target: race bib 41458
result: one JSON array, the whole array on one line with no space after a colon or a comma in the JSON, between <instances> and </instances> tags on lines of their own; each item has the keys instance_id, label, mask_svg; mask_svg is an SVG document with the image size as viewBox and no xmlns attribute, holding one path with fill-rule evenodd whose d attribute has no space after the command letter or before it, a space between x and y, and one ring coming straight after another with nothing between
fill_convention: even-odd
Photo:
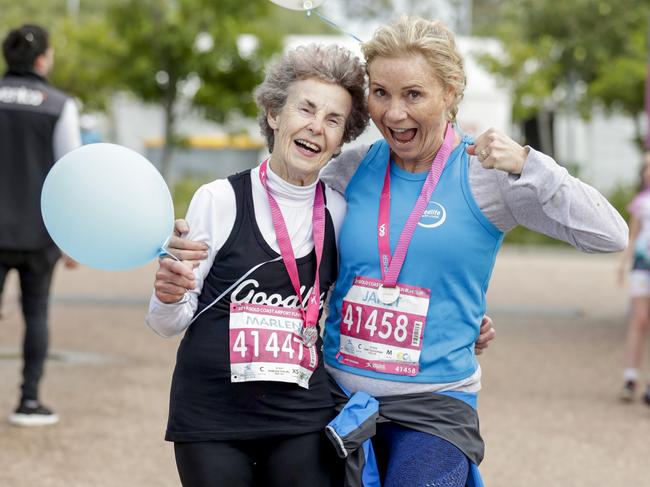
<instances>
[{"instance_id":1,"label":"race bib 41458","mask_svg":"<svg viewBox=\"0 0 650 487\"><path fill-rule=\"evenodd\" d=\"M392 304L385 304L378 298L377 291L382 283L376 279L358 276L343 301L341 313L340 344L338 358L340 362L354 367L401 375L414 376L418 374L422 341L430 297L430 290L398 283L400 291L399 297Z\"/></svg>"}]
</instances>

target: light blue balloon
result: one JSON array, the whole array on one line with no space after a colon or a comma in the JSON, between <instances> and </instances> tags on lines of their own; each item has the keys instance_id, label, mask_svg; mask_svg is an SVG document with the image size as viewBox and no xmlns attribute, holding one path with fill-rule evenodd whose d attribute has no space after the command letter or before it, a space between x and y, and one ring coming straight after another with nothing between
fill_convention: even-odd
<instances>
[{"instance_id":1,"label":"light blue balloon","mask_svg":"<svg viewBox=\"0 0 650 487\"><path fill-rule=\"evenodd\" d=\"M165 181L155 167L139 153L118 145L102 143L83 146L67 154L54 164L45 181L41 196L41 209L46 228L54 241L64 252L77 261L90 267L105 270L122 270L144 265L158 256L172 233L174 216L172 199Z\"/></svg>"}]
</instances>

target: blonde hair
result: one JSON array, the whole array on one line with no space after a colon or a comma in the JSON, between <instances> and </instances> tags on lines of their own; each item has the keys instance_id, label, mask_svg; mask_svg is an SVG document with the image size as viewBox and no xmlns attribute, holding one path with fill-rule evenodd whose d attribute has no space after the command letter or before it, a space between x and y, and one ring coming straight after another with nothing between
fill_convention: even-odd
<instances>
[{"instance_id":1,"label":"blonde hair","mask_svg":"<svg viewBox=\"0 0 650 487\"><path fill-rule=\"evenodd\" d=\"M466 81L463 58L457 48L454 35L443 23L437 20L427 20L420 18L403 16L394 23L378 28L375 32L371 40L363 44L362 51L368 67L376 57L392 58L410 55L419 54L423 56L432 68L444 88L452 91L454 98L452 103L448 110L448 120L454 122L458 110L458 106L463 97Z\"/></svg>"}]
</instances>

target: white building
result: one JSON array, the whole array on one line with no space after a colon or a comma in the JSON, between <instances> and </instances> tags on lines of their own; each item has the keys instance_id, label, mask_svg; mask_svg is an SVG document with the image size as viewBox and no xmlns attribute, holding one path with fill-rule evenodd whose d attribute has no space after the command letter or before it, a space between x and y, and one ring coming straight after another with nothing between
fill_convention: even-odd
<instances>
[{"instance_id":1,"label":"white building","mask_svg":"<svg viewBox=\"0 0 650 487\"><path fill-rule=\"evenodd\" d=\"M578 176L604 193L609 195L617 186L635 184L638 180L641 156L634 142L635 128L632 120L618 115L608 116L601 111L596 111L590 121L583 120L577 116L564 113L557 114L554 127L555 155L559 161L575 161L578 168Z\"/></svg>"}]
</instances>

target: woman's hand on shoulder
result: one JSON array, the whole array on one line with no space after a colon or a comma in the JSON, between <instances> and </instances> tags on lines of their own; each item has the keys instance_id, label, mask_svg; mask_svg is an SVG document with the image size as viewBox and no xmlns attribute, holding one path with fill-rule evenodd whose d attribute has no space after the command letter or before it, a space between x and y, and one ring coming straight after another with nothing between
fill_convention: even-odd
<instances>
[{"instance_id":1,"label":"woman's hand on shoulder","mask_svg":"<svg viewBox=\"0 0 650 487\"><path fill-rule=\"evenodd\" d=\"M484 168L489 169L498 169L513 174L520 174L523 170L524 166L529 150L519 144L503 133L492 128L490 128L475 139L475 144L468 146L467 150L468 154L476 156Z\"/></svg>"}]
</instances>

